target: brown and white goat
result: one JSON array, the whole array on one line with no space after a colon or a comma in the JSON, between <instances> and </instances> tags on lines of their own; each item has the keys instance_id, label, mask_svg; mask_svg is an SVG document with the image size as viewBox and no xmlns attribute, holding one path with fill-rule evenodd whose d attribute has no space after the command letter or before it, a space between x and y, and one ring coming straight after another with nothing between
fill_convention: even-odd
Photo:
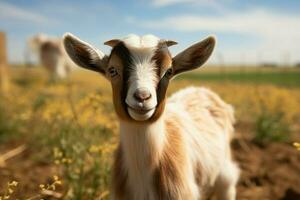
<instances>
[{"instance_id":1,"label":"brown and white goat","mask_svg":"<svg viewBox=\"0 0 300 200\"><path fill-rule=\"evenodd\" d=\"M237 166L232 160L230 148L230 141L233 134L233 125L234 119L232 107L223 101L216 94L205 88L189 88L181 90L167 100L166 92L170 79L179 73L198 68L205 63L211 54L215 45L215 39L211 37L193 45L172 58L167 47L176 44L176 42L160 39L152 35L148 35L141 37L134 35L130 35L122 40L116 39L104 43L112 47L112 53L108 56L69 33L64 35L64 46L71 59L81 67L99 72L111 82L113 94L113 101L120 125L120 142L116 154L113 172L113 198L117 200L190 200L203 199L214 191L219 200L234 200L236 193L235 187L239 174Z\"/></svg>"},{"instance_id":2,"label":"brown and white goat","mask_svg":"<svg viewBox=\"0 0 300 200\"><path fill-rule=\"evenodd\" d=\"M71 71L74 67L75 66L73 62L72 62L64 50L61 38L56 38L50 37L44 34L38 34L28 39L28 44L31 50L35 53L36 53L39 58L39 60L42 65L49 73L52 78L65 78Z\"/></svg>"}]
</instances>

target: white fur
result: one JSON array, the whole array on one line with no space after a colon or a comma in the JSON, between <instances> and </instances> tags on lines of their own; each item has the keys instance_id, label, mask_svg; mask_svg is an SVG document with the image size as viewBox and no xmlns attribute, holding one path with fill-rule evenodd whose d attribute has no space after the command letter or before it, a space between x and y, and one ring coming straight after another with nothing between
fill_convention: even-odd
<instances>
[{"instance_id":1,"label":"white fur","mask_svg":"<svg viewBox=\"0 0 300 200\"><path fill-rule=\"evenodd\" d=\"M138 48L151 48L156 47L160 40L159 38L155 36L150 34L142 36L139 36L134 34L130 34L122 40L124 42L127 47Z\"/></svg>"},{"instance_id":2,"label":"white fur","mask_svg":"<svg viewBox=\"0 0 300 200\"><path fill-rule=\"evenodd\" d=\"M126 103L131 107L143 107L146 109L151 109L148 113L144 115L140 115L130 108L127 109L131 117L139 121L143 121L149 119L153 114L155 110L153 109L157 106L156 86L159 78L155 71L155 64L152 60L155 50L159 40L156 36L148 35L141 37L135 35L131 35L123 40L125 44L129 50L132 56L132 65L128 67L132 68L132 72L129 78L129 86L126 98ZM134 98L134 92L140 88L145 88L151 93L151 98L143 103L137 102Z\"/></svg>"},{"instance_id":3,"label":"white fur","mask_svg":"<svg viewBox=\"0 0 300 200\"><path fill-rule=\"evenodd\" d=\"M153 192L154 188L152 186L152 175L151 170L149 170L148 158L150 157L150 154L158 154L154 157L159 157L163 150L163 147L165 142L164 125L163 121L159 120L154 123L146 125L142 124L132 124L127 122L121 121L120 125L120 129L121 145L124 151L125 161L124 169L130 174L129 179L129 185L131 190L134 195L134 200L138 200L145 199L145 197L149 197L149 200L155 200L157 199Z\"/></svg>"}]
</instances>

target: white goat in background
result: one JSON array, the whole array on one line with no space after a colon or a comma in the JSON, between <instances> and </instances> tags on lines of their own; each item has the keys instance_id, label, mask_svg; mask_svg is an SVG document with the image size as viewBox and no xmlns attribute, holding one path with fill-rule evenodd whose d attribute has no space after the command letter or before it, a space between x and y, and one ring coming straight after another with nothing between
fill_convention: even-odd
<instances>
[{"instance_id":1,"label":"white goat in background","mask_svg":"<svg viewBox=\"0 0 300 200\"><path fill-rule=\"evenodd\" d=\"M54 78L56 77L60 78L64 78L69 75L69 74L74 67L75 65L70 59L64 50L61 38L56 38L50 37L44 34L38 34L34 36L30 38L29 37L28 44L29 46L32 51L37 54L40 64L47 69L47 70L50 74L50 76Z\"/></svg>"},{"instance_id":2,"label":"white goat in background","mask_svg":"<svg viewBox=\"0 0 300 200\"><path fill-rule=\"evenodd\" d=\"M141 36L131 35L122 40L116 39L104 43L112 47L112 53L108 56L71 34L64 34L64 46L71 59L81 67L99 72L111 82L113 94L113 101L120 125L120 143L116 152L113 173L113 198L117 200L189 200L204 199L214 192L219 200L234 200L236 195L236 184L239 174L238 168L231 158L230 142L233 135L233 127L234 119L232 107L221 100L219 96L207 89L193 87L181 90L167 100L166 92L170 79L180 73L198 68L208 60L215 46L215 39L210 37L191 46L173 58L168 50L169 46L176 44L176 42L160 39L152 35Z\"/></svg>"}]
</instances>

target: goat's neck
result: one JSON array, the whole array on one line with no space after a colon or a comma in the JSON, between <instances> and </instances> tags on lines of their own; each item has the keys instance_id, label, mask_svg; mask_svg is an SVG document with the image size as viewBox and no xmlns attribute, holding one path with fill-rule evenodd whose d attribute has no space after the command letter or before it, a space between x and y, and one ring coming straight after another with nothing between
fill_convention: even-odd
<instances>
[{"instance_id":1,"label":"goat's neck","mask_svg":"<svg viewBox=\"0 0 300 200\"><path fill-rule=\"evenodd\" d=\"M124 165L120 167L128 174L128 180L129 188L135 188L131 191L133 195L132 199L145 199L146 196L148 200L149 199L158 199L153 196L153 173L157 167L164 149L165 139L165 127L164 120L161 116L156 122L149 124L136 123L120 122L120 133L122 157Z\"/></svg>"},{"instance_id":2,"label":"goat's neck","mask_svg":"<svg viewBox=\"0 0 300 200\"><path fill-rule=\"evenodd\" d=\"M120 128L121 146L127 167L135 170L139 170L145 167L154 167L158 161L162 153L165 142L165 126L163 116L161 116L158 120L152 123L131 123L120 121Z\"/></svg>"}]
</instances>

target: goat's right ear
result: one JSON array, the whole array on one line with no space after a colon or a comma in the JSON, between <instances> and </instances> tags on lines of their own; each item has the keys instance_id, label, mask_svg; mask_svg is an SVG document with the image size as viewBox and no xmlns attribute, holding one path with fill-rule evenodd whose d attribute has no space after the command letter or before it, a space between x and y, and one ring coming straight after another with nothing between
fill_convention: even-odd
<instances>
[{"instance_id":1,"label":"goat's right ear","mask_svg":"<svg viewBox=\"0 0 300 200\"><path fill-rule=\"evenodd\" d=\"M195 69L203 65L208 59L212 53L216 42L215 37L211 36L191 46L180 53L173 58L173 65L174 75L187 71Z\"/></svg>"},{"instance_id":2,"label":"goat's right ear","mask_svg":"<svg viewBox=\"0 0 300 200\"><path fill-rule=\"evenodd\" d=\"M66 51L69 56L75 63L81 67L91 70L99 72L103 74L105 74L105 70L107 65L108 58L105 54L83 41L78 38L70 33L66 33L63 37L63 41L64 47Z\"/></svg>"}]
</instances>

